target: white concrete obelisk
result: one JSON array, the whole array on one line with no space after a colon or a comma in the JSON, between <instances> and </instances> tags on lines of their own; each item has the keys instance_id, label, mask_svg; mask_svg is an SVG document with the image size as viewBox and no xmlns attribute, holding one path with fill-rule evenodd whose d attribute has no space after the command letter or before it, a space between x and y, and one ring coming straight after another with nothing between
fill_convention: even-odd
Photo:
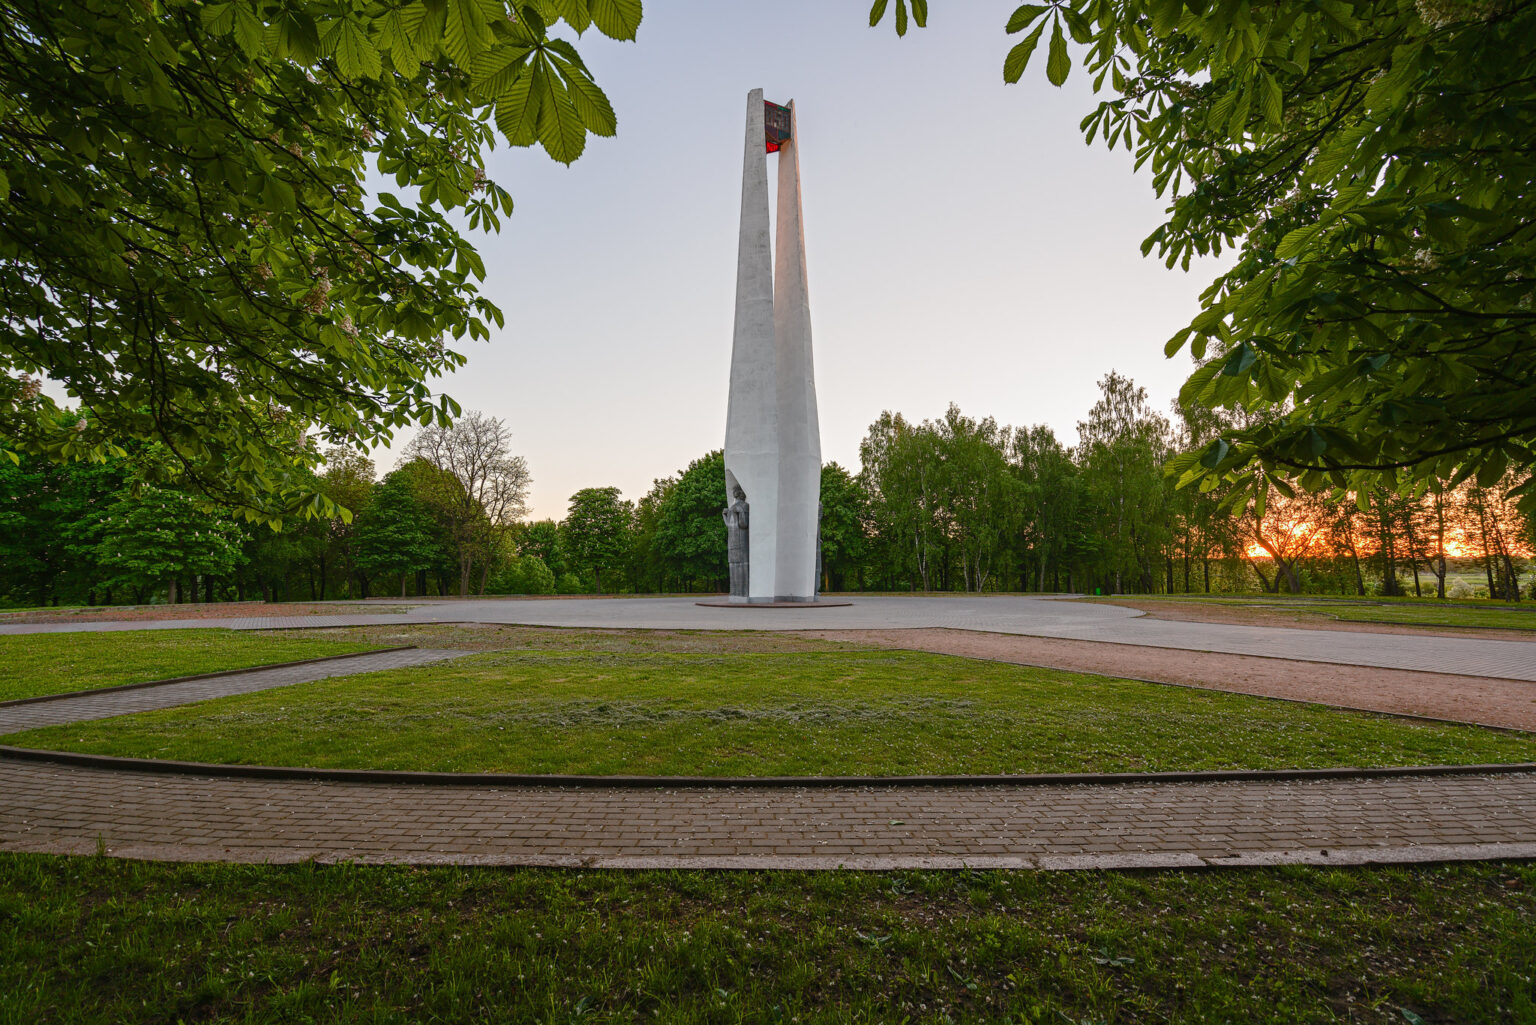
<instances>
[{"instance_id":1,"label":"white concrete obelisk","mask_svg":"<svg viewBox=\"0 0 1536 1025\"><path fill-rule=\"evenodd\" d=\"M814 600L817 592L820 453L799 178L798 143L793 102L787 109L788 132L783 132L784 109L774 106L779 123L772 138L765 119L764 93L759 88L748 93L735 321L725 448L727 518L738 514L746 524L748 571L744 587L733 587L732 600L758 602ZM779 153L777 235L771 252L766 156L772 143Z\"/></svg>"}]
</instances>

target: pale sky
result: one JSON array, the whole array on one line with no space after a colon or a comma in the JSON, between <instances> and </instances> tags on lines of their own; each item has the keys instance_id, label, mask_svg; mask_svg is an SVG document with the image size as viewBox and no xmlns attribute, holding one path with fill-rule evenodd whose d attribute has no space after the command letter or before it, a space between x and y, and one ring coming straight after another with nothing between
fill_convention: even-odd
<instances>
[{"instance_id":1,"label":"pale sky","mask_svg":"<svg viewBox=\"0 0 1536 1025\"><path fill-rule=\"evenodd\" d=\"M1139 242L1160 222L1163 206L1127 152L1086 146L1077 125L1095 101L1080 67L1061 90L1043 80L1044 48L1019 86L1001 82L1010 1L940 0L927 27L898 40L890 26L867 27L868 1L650 0L637 43L619 44L591 33L578 45L619 115L617 139L591 139L585 156L567 169L536 150L496 150L487 173L514 194L518 207L499 235L475 237L488 269L484 288L508 321L489 343L461 343L469 364L439 384L463 405L505 419L533 473L532 516L562 518L573 491L616 484L630 500L723 441L732 326L745 96L755 86L776 102L796 101L823 458L857 471L859 442L881 410L890 409L917 420L939 416L952 400L967 414L1017 425L1048 423L1068 445L1096 396L1096 381L1113 368L1141 383L1164 411L1190 368L1186 356L1165 360L1161 344L1193 315L1215 263L1184 273L1139 255ZM402 433L393 452L374 453L382 474L409 436Z\"/></svg>"}]
</instances>

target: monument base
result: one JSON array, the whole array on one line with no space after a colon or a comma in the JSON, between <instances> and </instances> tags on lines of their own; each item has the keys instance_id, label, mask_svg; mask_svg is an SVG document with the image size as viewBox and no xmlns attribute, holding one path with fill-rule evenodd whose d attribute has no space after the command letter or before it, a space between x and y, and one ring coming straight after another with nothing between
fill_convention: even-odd
<instances>
[{"instance_id":1,"label":"monument base","mask_svg":"<svg viewBox=\"0 0 1536 1025\"><path fill-rule=\"evenodd\" d=\"M823 608L850 606L854 604L851 600L778 598L770 600L757 599L747 600L732 599L696 602L696 606L707 607L750 609Z\"/></svg>"}]
</instances>

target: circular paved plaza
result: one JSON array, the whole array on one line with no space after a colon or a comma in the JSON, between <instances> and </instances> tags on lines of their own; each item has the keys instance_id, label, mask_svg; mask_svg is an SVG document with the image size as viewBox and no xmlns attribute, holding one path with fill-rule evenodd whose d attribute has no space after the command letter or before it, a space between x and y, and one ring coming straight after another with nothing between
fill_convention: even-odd
<instances>
[{"instance_id":1,"label":"circular paved plaza","mask_svg":"<svg viewBox=\"0 0 1536 1025\"><path fill-rule=\"evenodd\" d=\"M396 777L298 771L254 776L241 769L10 751L0 752L0 848L65 853L107 850L131 857L249 861L338 860L656 867L861 868L991 866L1054 868L1392 862L1536 856L1536 772L1524 767L1433 773L1374 772L1336 779L1293 773L1154 774L1124 781L1039 780L911 785L862 780L830 785L683 785L659 779L640 786L578 785L559 779ZM871 597L824 609L706 608L687 598L432 601L389 611L287 617L2 625L5 633L220 627L241 629L466 623L613 629L855 631L904 646L985 655L975 644L999 646L989 658L1042 663L1111 657L1100 670L1123 676L1126 655L1179 652L1180 663L1214 659L1212 676L1244 659L1278 677L1385 679L1387 695L1422 682L1500 707L1536 704L1536 645L1532 642L1164 621L1115 605L1023 597ZM452 659L461 651L418 650L351 656L312 665L0 706L0 732L123 714L388 667Z\"/></svg>"}]
</instances>

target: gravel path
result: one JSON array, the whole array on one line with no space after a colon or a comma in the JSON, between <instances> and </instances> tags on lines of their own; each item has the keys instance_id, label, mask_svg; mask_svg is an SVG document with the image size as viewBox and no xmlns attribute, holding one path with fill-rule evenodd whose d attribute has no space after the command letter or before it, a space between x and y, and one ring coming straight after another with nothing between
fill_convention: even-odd
<instances>
[{"instance_id":1,"label":"gravel path","mask_svg":"<svg viewBox=\"0 0 1536 1025\"><path fill-rule=\"evenodd\" d=\"M1389 713L1415 715L1536 731L1536 684L1529 681L1362 667L1208 652L957 630L917 630L877 631L807 631L804 636L1071 670Z\"/></svg>"}]
</instances>

